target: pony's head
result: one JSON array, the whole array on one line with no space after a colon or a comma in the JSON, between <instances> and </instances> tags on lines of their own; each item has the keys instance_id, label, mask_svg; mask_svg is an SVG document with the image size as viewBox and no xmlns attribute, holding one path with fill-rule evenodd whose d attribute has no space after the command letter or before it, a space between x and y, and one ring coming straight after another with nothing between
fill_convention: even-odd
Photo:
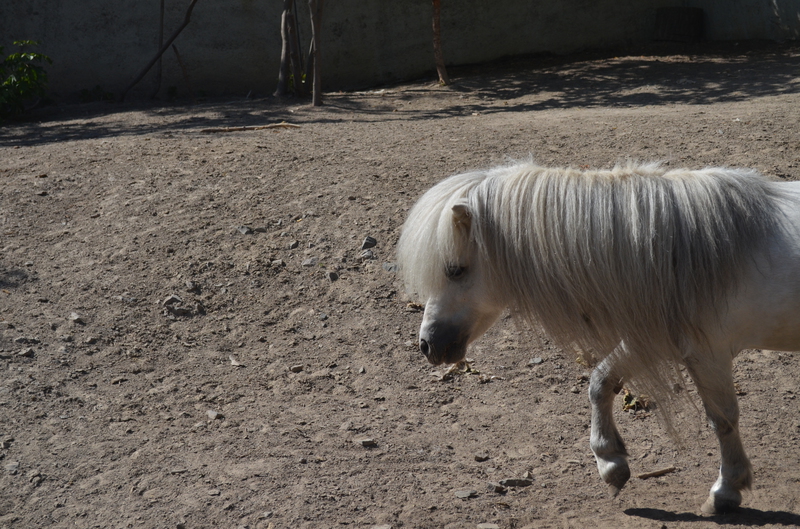
<instances>
[{"instance_id":1,"label":"pony's head","mask_svg":"<svg viewBox=\"0 0 800 529\"><path fill-rule=\"evenodd\" d=\"M488 266L475 239L475 228L481 217L478 203L471 203L472 190L486 179L486 173L477 172L453 176L441 182L426 193L410 211L398 245L398 263L408 291L427 301L419 335L419 349L433 365L458 362L465 357L467 346L485 332L497 319L505 307L492 290Z\"/></svg>"}]
</instances>

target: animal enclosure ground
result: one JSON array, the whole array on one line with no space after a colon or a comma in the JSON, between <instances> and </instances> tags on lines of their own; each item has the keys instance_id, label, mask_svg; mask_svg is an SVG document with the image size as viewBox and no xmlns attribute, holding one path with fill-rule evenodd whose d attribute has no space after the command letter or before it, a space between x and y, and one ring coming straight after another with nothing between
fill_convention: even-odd
<instances>
[{"instance_id":1,"label":"animal enclosure ground","mask_svg":"<svg viewBox=\"0 0 800 529\"><path fill-rule=\"evenodd\" d=\"M505 317L469 352L474 372L445 377L426 364L414 345L422 312L404 296L393 268L394 248L406 211L424 191L446 175L532 156L543 165L606 166L629 157L676 166L743 165L785 180L800 176L800 48L788 46L641 51L623 56L517 60L494 68L454 68L455 86L442 88L429 81L364 92L327 94L325 107L266 100L203 103L195 106L71 106L0 130L0 527L295 528L473 528L491 522L502 528L583 527L649 528L786 527L800 526L800 358L774 351L746 351L735 362L744 442L754 467L755 484L738 513L706 518L698 513L717 472L718 454L714 435L691 405L684 409L682 449L666 436L656 417L645 411L624 411L618 397L615 414L631 455L632 481L616 500L608 498L589 449L588 369L543 337ZM300 127L205 133L203 129L265 125L285 121ZM487 483L524 477L531 485L490 491ZM669 467L676 471L647 479L634 476ZM361 244L368 235L378 242L366 256Z\"/></svg>"}]
</instances>

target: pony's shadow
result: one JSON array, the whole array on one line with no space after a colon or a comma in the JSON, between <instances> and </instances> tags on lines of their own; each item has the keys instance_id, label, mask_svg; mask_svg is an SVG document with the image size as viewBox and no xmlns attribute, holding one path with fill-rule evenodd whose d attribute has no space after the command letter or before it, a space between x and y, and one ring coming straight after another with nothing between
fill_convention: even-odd
<instances>
[{"instance_id":1,"label":"pony's shadow","mask_svg":"<svg viewBox=\"0 0 800 529\"><path fill-rule=\"evenodd\" d=\"M713 522L719 525L731 524L749 526L779 525L793 527L800 527L800 515L784 511L764 511L748 508L741 508L729 513L710 516L703 516L689 512L679 513L650 508L631 508L623 511L626 515L664 522Z\"/></svg>"}]
</instances>

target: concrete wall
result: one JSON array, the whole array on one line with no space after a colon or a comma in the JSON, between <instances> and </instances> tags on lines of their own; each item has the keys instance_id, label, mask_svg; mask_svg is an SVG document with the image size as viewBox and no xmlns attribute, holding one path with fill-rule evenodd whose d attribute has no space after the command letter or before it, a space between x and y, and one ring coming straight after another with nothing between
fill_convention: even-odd
<instances>
[{"instance_id":1,"label":"concrete wall","mask_svg":"<svg viewBox=\"0 0 800 529\"><path fill-rule=\"evenodd\" d=\"M543 52L566 53L588 48L608 48L647 42L651 39L657 7L683 5L704 8L706 15L706 35L710 40L753 39L786 40L800 37L800 0L528 0L443 0L442 29L444 53L448 64L476 63L510 55ZM55 59L49 70L51 87L56 97L68 98L99 85L106 91L119 93L158 49L158 31L161 0L124 1L120 0L0 0L0 44L9 47L13 39L33 39L43 42L39 50ZM417 77L433 70L430 0L328 0L323 18L323 77L325 90L354 88ZM282 2L278 0L198 0L190 24L176 41L195 91L209 94L266 95L274 89L280 53L279 25ZM161 95L172 85L186 95L186 81L171 49L164 56ZM180 24L190 0L164 0L166 8L164 28L165 40ZM156 76L152 71L136 88L132 96L149 96L156 88ZM310 37L305 2L298 0L305 48Z\"/></svg>"}]
</instances>

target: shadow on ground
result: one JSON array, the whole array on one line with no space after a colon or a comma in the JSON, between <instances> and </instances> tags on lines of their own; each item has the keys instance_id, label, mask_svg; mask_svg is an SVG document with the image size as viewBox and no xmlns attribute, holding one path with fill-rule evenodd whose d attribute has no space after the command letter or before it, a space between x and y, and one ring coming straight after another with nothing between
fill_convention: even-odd
<instances>
[{"instance_id":1,"label":"shadow on ground","mask_svg":"<svg viewBox=\"0 0 800 529\"><path fill-rule=\"evenodd\" d=\"M703 516L693 513L677 513L659 509L645 508L634 508L623 511L629 516L664 522L705 522L712 521L719 525L739 525L759 527L769 525L776 525L790 527L800 527L800 515L794 513L782 511L763 511L755 509L743 508L727 514L711 516Z\"/></svg>"},{"instance_id":2,"label":"shadow on ground","mask_svg":"<svg viewBox=\"0 0 800 529\"><path fill-rule=\"evenodd\" d=\"M197 132L214 127L255 126L284 121L296 123L316 123L354 121L424 120L481 114L598 107L632 107L679 104L704 105L745 100L756 97L800 92L800 46L756 43L740 46L733 44L698 45L631 51L617 55L586 54L563 57L520 57L488 64L451 68L454 85L441 88L433 82L410 84L380 90L328 93L323 109L312 109L305 100L267 98L263 99L207 102L198 105L128 104L103 103L63 108L57 116L51 111L33 117L38 120L11 124L0 130L0 145L31 145L62 141L155 133ZM131 124L128 120L94 119L89 124L81 118L109 117L116 113L143 110L162 122L155 126L151 123ZM464 104L436 106L436 99L449 99L451 90L463 93ZM407 103L426 98L431 103L417 108Z\"/></svg>"}]
</instances>

